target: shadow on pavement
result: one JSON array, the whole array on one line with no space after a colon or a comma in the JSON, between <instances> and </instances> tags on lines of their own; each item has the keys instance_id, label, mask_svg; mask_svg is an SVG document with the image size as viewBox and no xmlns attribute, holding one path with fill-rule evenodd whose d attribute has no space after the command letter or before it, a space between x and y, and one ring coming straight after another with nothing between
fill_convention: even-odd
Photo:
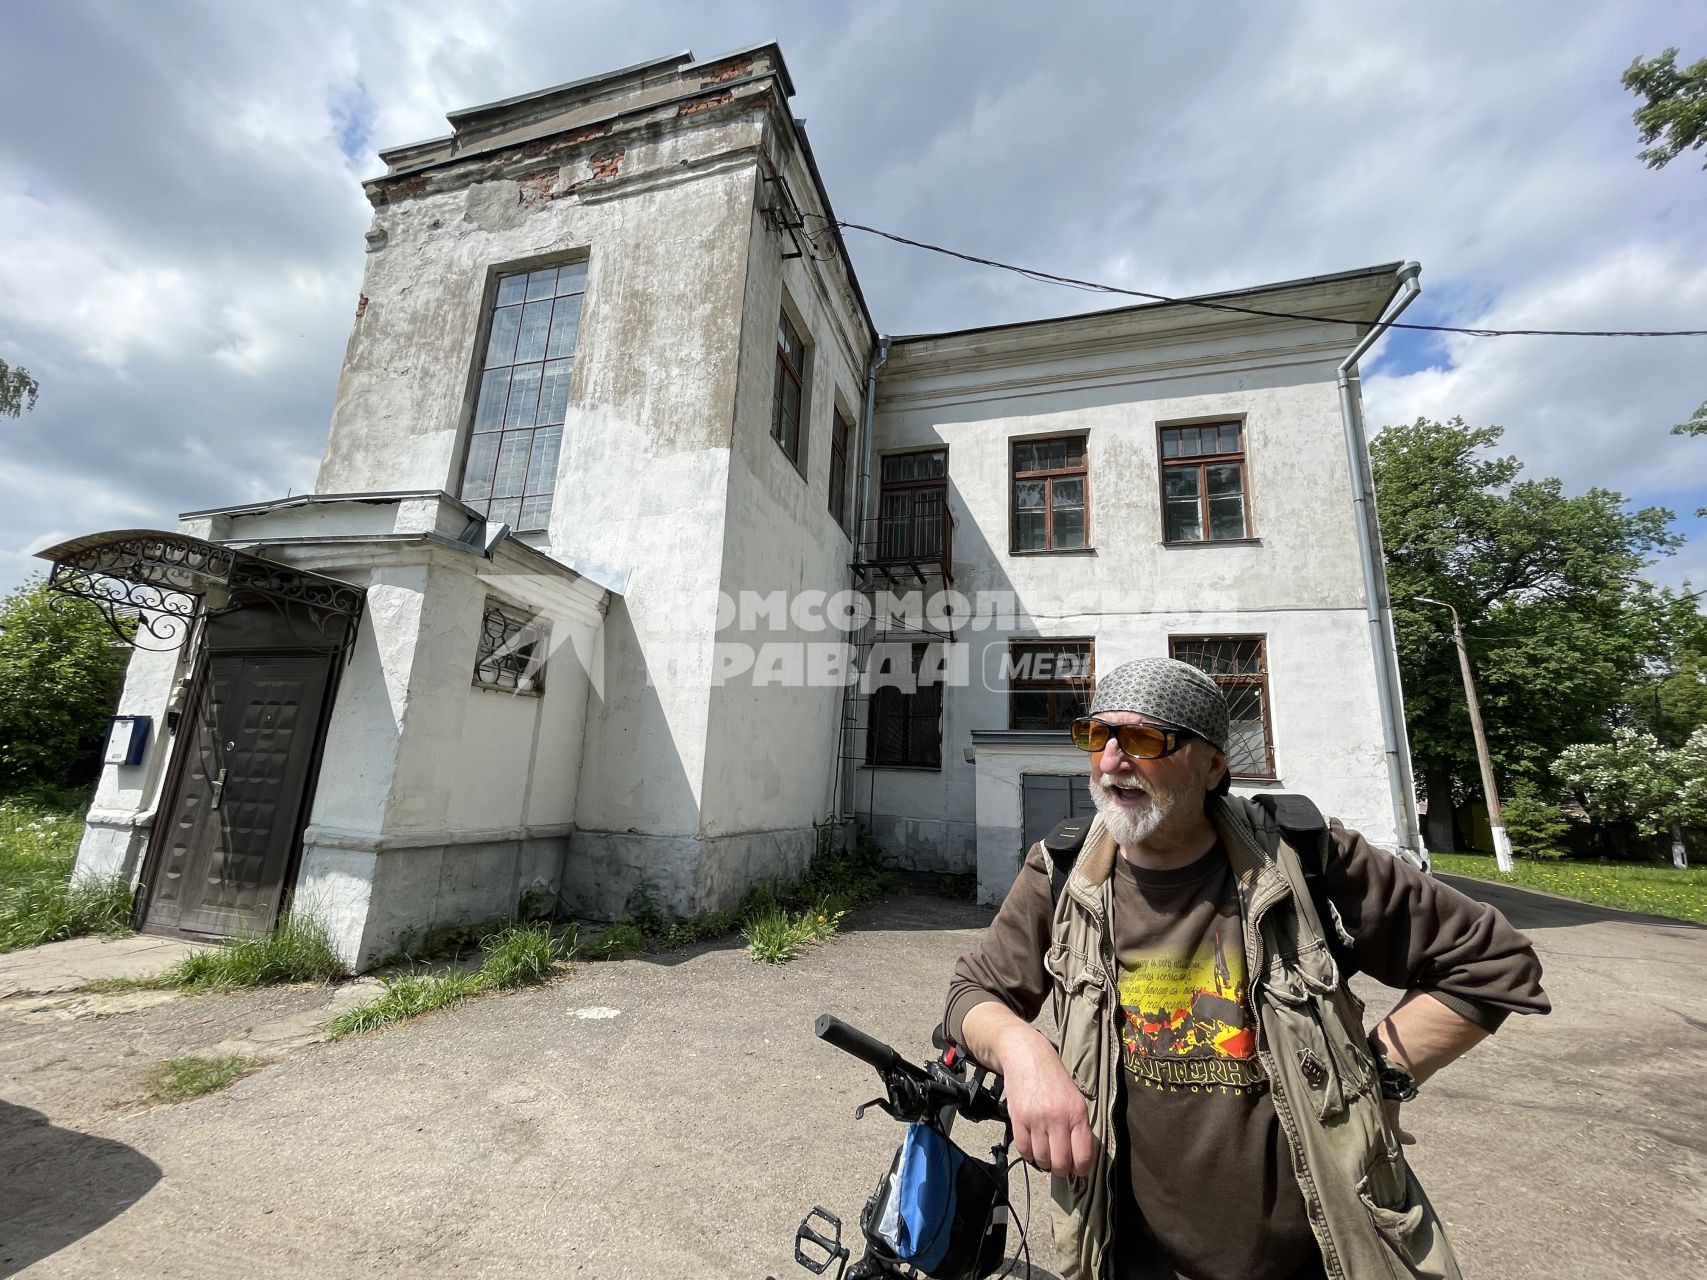
<instances>
[{"instance_id":1,"label":"shadow on pavement","mask_svg":"<svg viewBox=\"0 0 1707 1280\"><path fill-rule=\"evenodd\" d=\"M132 1148L121 1143L53 1126L41 1112L0 1101L0 1277L9 1277L87 1235L124 1212L150 1190L163 1176L158 1166Z\"/></svg>"},{"instance_id":2,"label":"shadow on pavement","mask_svg":"<svg viewBox=\"0 0 1707 1280\"><path fill-rule=\"evenodd\" d=\"M1705 926L1673 918L1632 912L1555 896L1539 891L1468 877L1437 873L1439 879L1471 897L1498 909L1514 927L1521 931L1536 929L1561 928L1610 922L1669 927L1680 931L1701 932Z\"/></svg>"}]
</instances>

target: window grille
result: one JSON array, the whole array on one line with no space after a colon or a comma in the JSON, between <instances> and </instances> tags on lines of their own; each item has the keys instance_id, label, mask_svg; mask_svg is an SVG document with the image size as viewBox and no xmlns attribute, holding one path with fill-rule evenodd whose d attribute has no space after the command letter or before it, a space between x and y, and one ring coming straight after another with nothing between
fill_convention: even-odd
<instances>
[{"instance_id":1,"label":"window grille","mask_svg":"<svg viewBox=\"0 0 1707 1280\"><path fill-rule=\"evenodd\" d=\"M911 657L914 686L911 692L894 684L877 687L871 695L867 755L868 765L941 769L942 687L933 674L925 675L927 667L934 674L937 664L928 661L931 644L913 644Z\"/></svg>"},{"instance_id":2,"label":"window grille","mask_svg":"<svg viewBox=\"0 0 1707 1280\"><path fill-rule=\"evenodd\" d=\"M945 448L886 455L881 462L882 488L880 498L878 558L887 561L931 560L943 554L947 488Z\"/></svg>"},{"instance_id":3,"label":"window grille","mask_svg":"<svg viewBox=\"0 0 1707 1280\"><path fill-rule=\"evenodd\" d=\"M1237 778L1271 779L1276 776L1269 703L1265 637L1258 636L1174 638L1170 640L1171 656L1197 667L1212 676L1223 691L1229 704L1230 722L1227 756L1230 773Z\"/></svg>"},{"instance_id":4,"label":"window grille","mask_svg":"<svg viewBox=\"0 0 1707 1280\"><path fill-rule=\"evenodd\" d=\"M1010 728L1033 730L1064 729L1086 713L1094 677L1093 641L1087 640L1016 640L1009 643Z\"/></svg>"},{"instance_id":5,"label":"window grille","mask_svg":"<svg viewBox=\"0 0 1707 1280\"><path fill-rule=\"evenodd\" d=\"M545 669L549 646L549 623L544 619L488 596L483 616L472 683L477 687L533 695L543 694L545 686Z\"/></svg>"}]
</instances>

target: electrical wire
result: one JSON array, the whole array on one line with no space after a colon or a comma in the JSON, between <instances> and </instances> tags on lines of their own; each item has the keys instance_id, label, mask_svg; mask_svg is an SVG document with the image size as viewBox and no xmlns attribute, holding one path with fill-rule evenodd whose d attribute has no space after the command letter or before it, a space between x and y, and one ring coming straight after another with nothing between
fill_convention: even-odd
<instances>
[{"instance_id":1,"label":"electrical wire","mask_svg":"<svg viewBox=\"0 0 1707 1280\"><path fill-rule=\"evenodd\" d=\"M822 219L829 226L867 233L902 245L1013 273L1034 282L1236 314L1345 326L1351 322L1344 318L1258 308L1138 290L1021 266L922 241L860 223L832 220L820 214L808 213L802 216ZM1707 329L1663 330L1499 329L1403 322L1390 322L1388 329L1484 337L1532 336L1622 338L1707 337Z\"/></svg>"}]
</instances>

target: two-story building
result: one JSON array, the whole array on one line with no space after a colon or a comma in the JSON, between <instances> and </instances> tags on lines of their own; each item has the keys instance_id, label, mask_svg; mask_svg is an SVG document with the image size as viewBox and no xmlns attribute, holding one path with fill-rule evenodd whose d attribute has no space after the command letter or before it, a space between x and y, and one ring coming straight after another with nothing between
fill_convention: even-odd
<instances>
[{"instance_id":1,"label":"two-story building","mask_svg":"<svg viewBox=\"0 0 1707 1280\"><path fill-rule=\"evenodd\" d=\"M1415 845L1408 772L1352 378L1336 373L1401 290L1399 263L1196 299L952 333L883 338L867 310L773 44L707 60L679 55L450 115L451 134L382 153L363 281L315 493L184 515L177 531L113 530L48 550L55 583L136 621L137 647L77 867L134 875L140 927L206 937L269 929L286 908L320 914L352 967L371 966L425 931L550 903L575 916L618 916L639 885L680 913L730 905L753 883L795 876L850 819L868 827L900 866L978 873L980 897L999 900L1029 838L1087 803L1084 759L1065 740L1096 670L1148 653L1204 665L1233 699L1238 788L1301 790L1380 841Z\"/></svg>"}]
</instances>

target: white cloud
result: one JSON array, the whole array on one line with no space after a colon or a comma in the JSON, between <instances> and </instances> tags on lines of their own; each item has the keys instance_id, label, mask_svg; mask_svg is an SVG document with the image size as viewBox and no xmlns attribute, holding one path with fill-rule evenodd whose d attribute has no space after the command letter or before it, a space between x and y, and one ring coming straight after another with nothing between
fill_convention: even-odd
<instances>
[{"instance_id":1,"label":"white cloud","mask_svg":"<svg viewBox=\"0 0 1707 1280\"><path fill-rule=\"evenodd\" d=\"M1379 23L1336 0L1178 11L1087 0L1070 15L1032 5L877 3L846 11L774 1L738 6L663 0L644 15L615 0L420 0L406 9L320 1L268 8L158 0L146 6L25 6L0 45L0 112L32 125L0 134L0 352L43 378L42 406L6 431L11 467L0 469L0 588L16 576L21 550L46 529L84 531L122 520L168 524L178 510L274 496L311 482L359 285L367 207L357 180L381 170L376 156L343 149L364 131L375 148L446 133L443 113L690 47L705 55L775 36L783 43L833 200L840 214L988 255L1170 294L1228 288L1407 257L1423 261L1427 318L1451 323L1699 327L1707 315L1707 176L1685 161L1657 174L1642 167L1619 74L1632 56L1677 44L1707 52L1707 14L1654 0L1549 11L1457 1L1384 8ZM1664 434L1707 394L1703 342L1446 341L1436 370L1376 365L1365 384L1372 421L1453 415L1501 423L1532 471L1693 509L1707 446ZM878 326L892 332L957 327L1109 304L849 235ZM1704 560L1696 524L1690 551L1657 573Z\"/></svg>"}]
</instances>

